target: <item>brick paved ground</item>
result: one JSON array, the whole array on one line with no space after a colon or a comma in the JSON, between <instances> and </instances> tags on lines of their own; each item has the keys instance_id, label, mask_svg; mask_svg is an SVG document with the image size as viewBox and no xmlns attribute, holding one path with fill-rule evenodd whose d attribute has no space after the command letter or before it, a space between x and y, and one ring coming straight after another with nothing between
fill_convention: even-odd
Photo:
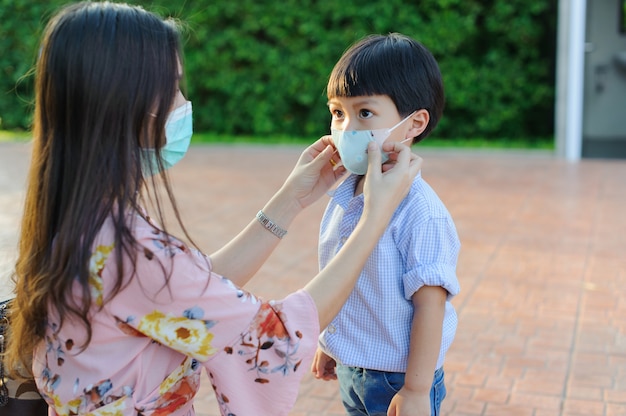
<instances>
[{"instance_id":1,"label":"brick paved ground","mask_svg":"<svg viewBox=\"0 0 626 416\"><path fill-rule=\"evenodd\" d=\"M448 398L444 401L443 414L457 416L484 415L555 416L626 415L626 255L626 161L585 160L579 163L563 162L543 153L462 152L419 149L425 160L423 175L438 192L455 219L462 243L458 272L463 291L454 301L460 321L457 337L449 353L445 367ZM298 157L301 147L196 146L172 173L187 226L201 247L211 253L243 227L277 188ZM302 286L316 271L316 241L318 224L325 202L321 201L304 212L292 225L289 235L248 287L261 296L278 298ZM6 278L13 256L29 147L25 144L0 143L0 277ZM318 381L306 376L291 416L342 416L335 383ZM198 416L218 416L215 403L208 381L203 387L196 405ZM6 280L0 288L0 296L6 297L10 289Z\"/></svg>"}]
</instances>

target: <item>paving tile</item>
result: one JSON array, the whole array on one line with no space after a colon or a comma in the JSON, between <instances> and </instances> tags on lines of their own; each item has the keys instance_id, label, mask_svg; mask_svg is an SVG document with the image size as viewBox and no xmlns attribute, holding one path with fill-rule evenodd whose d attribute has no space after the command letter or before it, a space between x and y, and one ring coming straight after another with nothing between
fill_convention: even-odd
<instances>
[{"instance_id":1,"label":"paving tile","mask_svg":"<svg viewBox=\"0 0 626 416\"><path fill-rule=\"evenodd\" d=\"M509 404L516 406L522 406L532 404L533 408L537 410L550 411L552 415L558 414L561 406L561 398L557 396L539 393L533 394L515 392L511 394L511 399Z\"/></svg>"},{"instance_id":2,"label":"paving tile","mask_svg":"<svg viewBox=\"0 0 626 416\"><path fill-rule=\"evenodd\" d=\"M604 402L594 400L565 399L564 404L563 412L563 416L597 416L604 415L606 406Z\"/></svg>"},{"instance_id":3,"label":"paving tile","mask_svg":"<svg viewBox=\"0 0 626 416\"><path fill-rule=\"evenodd\" d=\"M423 149L415 148L425 159L423 174L448 207L455 220L462 244L457 273L463 290L453 301L459 316L459 330L445 362L447 394L441 410L445 416L626 416L626 256L626 160L586 160L576 163L559 160L544 152L496 152ZM219 248L244 227L277 189L298 158L303 146L196 145L171 173L181 212L192 238L207 254ZM317 271L317 232L326 201L324 197L301 214L291 226L287 237L246 287L264 298L280 298L303 286ZM12 289L8 279L14 258L30 145L0 142L0 296L7 297ZM298 399L289 416L343 416L336 383L315 380L307 373L302 382ZM219 410L206 375L195 405L198 416L219 416Z\"/></svg>"}]
</instances>

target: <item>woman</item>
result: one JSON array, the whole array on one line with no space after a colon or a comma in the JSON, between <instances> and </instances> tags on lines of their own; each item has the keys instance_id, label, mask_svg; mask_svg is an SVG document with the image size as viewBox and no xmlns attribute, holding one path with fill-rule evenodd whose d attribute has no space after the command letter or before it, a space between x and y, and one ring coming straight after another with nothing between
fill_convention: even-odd
<instances>
[{"instance_id":1,"label":"woman","mask_svg":"<svg viewBox=\"0 0 626 416\"><path fill-rule=\"evenodd\" d=\"M193 415L193 397L197 390L202 366L208 369L223 415L286 415L294 403L300 379L313 358L320 326L326 326L347 298L366 259L420 167L421 160L402 145L387 146L384 150L394 153L392 168L370 169L365 186L365 210L357 228L335 260L302 289L279 301L265 302L241 289L272 252L297 214L327 191L345 171L335 168L334 149L327 135L306 149L281 188L237 237L209 257L167 233L159 189L164 189L182 227L166 171L185 155L191 135L191 106L178 89L182 73L180 40L175 25L137 7L123 4L83 2L66 7L50 21L45 31L37 66L33 155L30 169L16 271L16 299L12 316L12 334L7 354L8 368L29 368L53 415ZM380 167L380 149L371 147L369 160Z\"/></svg>"}]
</instances>

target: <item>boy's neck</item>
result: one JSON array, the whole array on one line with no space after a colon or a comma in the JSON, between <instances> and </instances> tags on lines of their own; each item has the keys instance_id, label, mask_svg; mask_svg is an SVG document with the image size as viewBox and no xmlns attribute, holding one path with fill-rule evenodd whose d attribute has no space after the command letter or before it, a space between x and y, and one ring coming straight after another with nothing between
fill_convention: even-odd
<instances>
[{"instance_id":1,"label":"boy's neck","mask_svg":"<svg viewBox=\"0 0 626 416\"><path fill-rule=\"evenodd\" d=\"M360 175L355 184L354 192L354 196L357 196L363 193L363 187L365 175Z\"/></svg>"}]
</instances>

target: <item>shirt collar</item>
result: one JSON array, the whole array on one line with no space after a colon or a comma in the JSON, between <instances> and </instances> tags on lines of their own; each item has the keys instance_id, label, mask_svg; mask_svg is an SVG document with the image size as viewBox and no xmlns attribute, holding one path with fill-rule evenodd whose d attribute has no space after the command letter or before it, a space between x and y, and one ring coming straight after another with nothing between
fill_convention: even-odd
<instances>
[{"instance_id":1,"label":"shirt collar","mask_svg":"<svg viewBox=\"0 0 626 416\"><path fill-rule=\"evenodd\" d=\"M342 207L343 209L347 209L348 205L353 198L355 198L354 191L356 187L358 181L362 175L350 174L345 180L338 185L336 189L328 192L328 195L334 199L336 203ZM417 182L421 181L421 169L417 175L411 186L411 188L415 187ZM362 193L355 197L363 199L363 195Z\"/></svg>"},{"instance_id":2,"label":"shirt collar","mask_svg":"<svg viewBox=\"0 0 626 416\"><path fill-rule=\"evenodd\" d=\"M350 174L334 191L332 196L336 203L345 209L349 206L348 205L353 198L355 198L354 192L358 181L361 177L361 175L354 174ZM363 198L362 194L355 196L358 198Z\"/></svg>"}]
</instances>

